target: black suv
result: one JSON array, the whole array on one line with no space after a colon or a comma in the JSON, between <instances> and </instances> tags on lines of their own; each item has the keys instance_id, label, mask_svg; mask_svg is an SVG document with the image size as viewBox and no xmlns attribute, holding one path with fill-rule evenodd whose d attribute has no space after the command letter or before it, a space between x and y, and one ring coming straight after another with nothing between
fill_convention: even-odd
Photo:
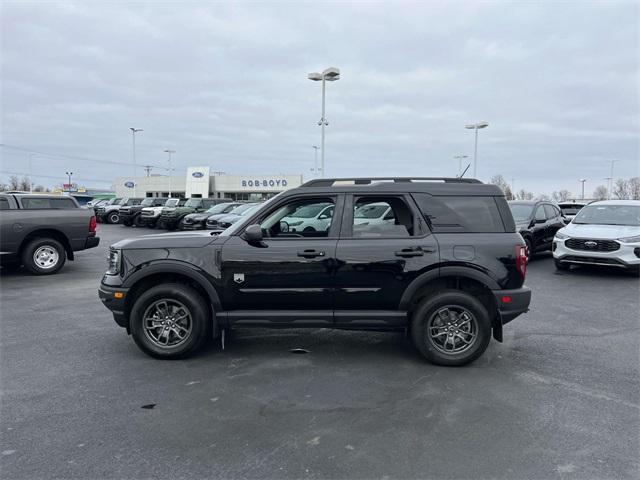
<instances>
[{"instance_id":1,"label":"black suv","mask_svg":"<svg viewBox=\"0 0 640 480\"><path fill-rule=\"evenodd\" d=\"M551 251L553 239L557 231L565 226L568 222L562 213L559 207L546 201L510 201L509 205L516 223L516 229L522 236L526 244L527 250L527 258L530 259L535 253L547 250Z\"/></svg>"},{"instance_id":2,"label":"black suv","mask_svg":"<svg viewBox=\"0 0 640 480\"><path fill-rule=\"evenodd\" d=\"M142 209L146 207L158 207L162 206L166 203L167 199L166 197L145 197L139 204L123 206L119 209L119 223L120 223L128 227L134 226L138 227L142 227L146 225L145 219L141 217Z\"/></svg>"},{"instance_id":3,"label":"black suv","mask_svg":"<svg viewBox=\"0 0 640 480\"><path fill-rule=\"evenodd\" d=\"M102 279L98 294L106 307L112 310L116 324L126 328L142 351L159 358L177 358L193 353L207 340L232 327L316 327L356 330L409 330L415 346L431 362L446 365L463 365L481 356L492 337L501 342L503 325L529 309L531 291L523 285L526 266L525 244L517 231L505 198L499 187L470 179L439 178L393 179L317 179L276 196L217 236L208 231L155 235L123 240L110 247L108 270ZM334 206L330 221L319 220L313 229L291 232L288 220L302 209L325 208L328 203ZM364 220L353 213L370 204L387 205L393 214Z\"/></svg>"}]
</instances>

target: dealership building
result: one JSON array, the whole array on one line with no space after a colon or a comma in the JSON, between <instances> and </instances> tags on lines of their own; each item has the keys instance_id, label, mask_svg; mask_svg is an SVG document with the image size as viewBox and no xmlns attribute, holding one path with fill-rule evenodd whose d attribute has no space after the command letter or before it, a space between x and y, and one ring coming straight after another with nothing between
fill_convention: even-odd
<instances>
[{"instance_id":1,"label":"dealership building","mask_svg":"<svg viewBox=\"0 0 640 480\"><path fill-rule=\"evenodd\" d=\"M288 189L300 186L303 180L300 174L237 175L212 175L209 167L189 167L185 176L166 176L154 175L142 177L117 177L115 185L116 197L148 197L152 196L198 198L229 198L235 200L262 200Z\"/></svg>"}]
</instances>

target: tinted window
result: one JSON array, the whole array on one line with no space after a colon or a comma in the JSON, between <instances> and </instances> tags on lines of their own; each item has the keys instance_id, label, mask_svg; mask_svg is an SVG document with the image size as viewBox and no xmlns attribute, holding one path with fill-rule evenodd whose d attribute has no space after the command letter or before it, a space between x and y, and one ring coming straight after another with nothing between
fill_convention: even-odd
<instances>
[{"instance_id":1,"label":"tinted window","mask_svg":"<svg viewBox=\"0 0 640 480\"><path fill-rule=\"evenodd\" d=\"M62 209L77 208L76 204L70 199L65 198L21 198L21 204L24 209Z\"/></svg>"},{"instance_id":2,"label":"tinted window","mask_svg":"<svg viewBox=\"0 0 640 480\"><path fill-rule=\"evenodd\" d=\"M551 205L545 204L544 206L547 218L551 219L559 216L561 214L560 213L556 208Z\"/></svg>"},{"instance_id":3,"label":"tinted window","mask_svg":"<svg viewBox=\"0 0 640 480\"><path fill-rule=\"evenodd\" d=\"M541 204L540 206L538 206L535 212L535 217L534 217L536 221L543 221L547 219L543 204L542 206Z\"/></svg>"},{"instance_id":4,"label":"tinted window","mask_svg":"<svg viewBox=\"0 0 640 480\"><path fill-rule=\"evenodd\" d=\"M9 204L7 199L5 198L0 197L0 210L8 210L9 208Z\"/></svg>"},{"instance_id":5,"label":"tinted window","mask_svg":"<svg viewBox=\"0 0 640 480\"><path fill-rule=\"evenodd\" d=\"M430 220L431 227L435 233L456 233L460 232L473 233L479 233L504 232L505 230L495 199L490 197L471 196L467 197L459 196L433 196L426 194L415 194L414 197L423 215Z\"/></svg>"},{"instance_id":6,"label":"tinted window","mask_svg":"<svg viewBox=\"0 0 640 480\"><path fill-rule=\"evenodd\" d=\"M352 232L352 237L383 238L407 237L414 235L413 215L412 211L401 197L361 197L356 199L353 219ZM385 212L390 213L385 216Z\"/></svg>"},{"instance_id":7,"label":"tinted window","mask_svg":"<svg viewBox=\"0 0 640 480\"><path fill-rule=\"evenodd\" d=\"M525 204L509 203L509 207L516 222L522 222L527 220L531 217L532 211L533 206L529 204Z\"/></svg>"},{"instance_id":8,"label":"tinted window","mask_svg":"<svg viewBox=\"0 0 640 480\"><path fill-rule=\"evenodd\" d=\"M584 207L576 216L573 221L574 224L620 225L640 226L640 206L636 205L609 205L595 204Z\"/></svg>"},{"instance_id":9,"label":"tinted window","mask_svg":"<svg viewBox=\"0 0 640 480\"><path fill-rule=\"evenodd\" d=\"M327 214L328 207L333 207L333 200L325 198L306 198L302 200L298 199L285 204L268 213L261 223L261 227L267 236L272 237L284 238L327 237L332 223L332 216Z\"/></svg>"}]
</instances>

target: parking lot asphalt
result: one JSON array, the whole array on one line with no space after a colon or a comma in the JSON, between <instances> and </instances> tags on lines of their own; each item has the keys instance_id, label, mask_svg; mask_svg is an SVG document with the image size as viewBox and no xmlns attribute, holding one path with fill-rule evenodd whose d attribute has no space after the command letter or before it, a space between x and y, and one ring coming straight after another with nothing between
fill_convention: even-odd
<instances>
[{"instance_id":1,"label":"parking lot asphalt","mask_svg":"<svg viewBox=\"0 0 640 480\"><path fill-rule=\"evenodd\" d=\"M484 356L470 366L459 368L438 367L427 363L401 334L314 330L238 330L229 337L224 352L216 342L192 359L162 362L143 355L98 300L97 287L105 267L107 247L119 239L153 232L114 225L100 225L101 246L81 253L56 276L34 277L21 270L1 270L0 279L1 478L509 478L638 478L640 417L639 336L639 279L616 271L589 269L556 272L549 254L531 261L526 281L533 291L531 311L505 326L505 343L492 342ZM291 354L292 348L307 348L308 354Z\"/></svg>"}]
</instances>

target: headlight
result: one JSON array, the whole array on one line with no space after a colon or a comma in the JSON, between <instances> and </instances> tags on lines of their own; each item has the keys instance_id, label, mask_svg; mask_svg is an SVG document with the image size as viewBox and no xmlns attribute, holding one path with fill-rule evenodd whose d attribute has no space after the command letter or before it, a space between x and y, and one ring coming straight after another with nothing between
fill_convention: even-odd
<instances>
[{"instance_id":1,"label":"headlight","mask_svg":"<svg viewBox=\"0 0 640 480\"><path fill-rule=\"evenodd\" d=\"M558 231L555 235L555 238L561 240L568 239L569 237L569 236L565 234Z\"/></svg>"},{"instance_id":2,"label":"headlight","mask_svg":"<svg viewBox=\"0 0 640 480\"><path fill-rule=\"evenodd\" d=\"M120 251L113 249L109 251L108 262L107 274L111 275L115 275L119 273L120 269Z\"/></svg>"},{"instance_id":3,"label":"headlight","mask_svg":"<svg viewBox=\"0 0 640 480\"><path fill-rule=\"evenodd\" d=\"M302 224L303 222L301 219L300 221L294 222L290 222L289 225L292 226L297 226Z\"/></svg>"},{"instance_id":4,"label":"headlight","mask_svg":"<svg viewBox=\"0 0 640 480\"><path fill-rule=\"evenodd\" d=\"M630 237L620 238L617 240L623 243L636 243L640 242L640 236L634 236Z\"/></svg>"}]
</instances>

